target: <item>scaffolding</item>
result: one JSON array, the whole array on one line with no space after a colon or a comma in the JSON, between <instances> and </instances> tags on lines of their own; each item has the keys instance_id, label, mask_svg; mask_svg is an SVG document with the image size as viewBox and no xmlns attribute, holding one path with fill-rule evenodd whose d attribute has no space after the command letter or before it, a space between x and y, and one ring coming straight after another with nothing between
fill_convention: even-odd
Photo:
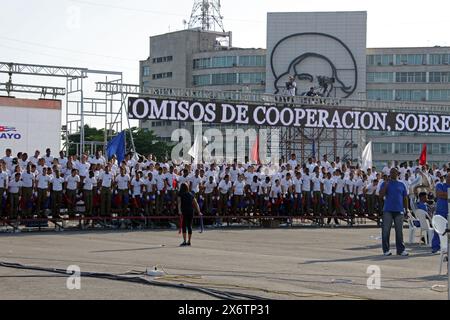
<instances>
[{"instance_id":1,"label":"scaffolding","mask_svg":"<svg viewBox=\"0 0 450 320\"><path fill-rule=\"evenodd\" d=\"M63 109L62 134L65 138L63 149L68 151L71 147L76 147L76 153L80 155L87 151L91 153L99 148L106 152L106 146L109 139L123 130L123 114L126 96L122 94L99 93L93 89L95 81L101 80L113 84L122 84L122 72L98 70L93 70L86 68L67 67L16 63L10 62L0 62L0 74L8 74L9 78L7 82L0 83L0 91L7 92L9 97L13 93L39 94L45 98L48 94L54 99L60 96L65 96ZM65 78L65 87L51 87L38 85L18 84L13 83L12 78L14 74L29 76L60 78ZM85 131L86 118L95 118L103 123L103 128L105 132L103 141L86 142ZM80 133L80 142L71 141L69 136ZM134 151L134 143L131 136L132 145Z\"/></svg>"},{"instance_id":2,"label":"scaffolding","mask_svg":"<svg viewBox=\"0 0 450 320\"><path fill-rule=\"evenodd\" d=\"M147 88L143 91L138 85L97 82L96 87L98 92L131 94L140 96L167 99L195 99L201 101L226 101L232 103L241 103L284 106L287 104L294 107L319 107L358 111L365 111L419 113L450 114L450 104L444 104L425 102L418 103L405 101L380 101L334 98L312 97L304 97L300 96L290 97L270 94L205 90L201 90L186 88ZM281 155L287 160L293 152L303 163L312 156L319 160L321 156L326 155L331 159L339 156L342 161L356 161L361 154L365 143L365 132L347 129L328 129L318 128L314 129L300 128L282 128L279 138Z\"/></svg>"}]
</instances>

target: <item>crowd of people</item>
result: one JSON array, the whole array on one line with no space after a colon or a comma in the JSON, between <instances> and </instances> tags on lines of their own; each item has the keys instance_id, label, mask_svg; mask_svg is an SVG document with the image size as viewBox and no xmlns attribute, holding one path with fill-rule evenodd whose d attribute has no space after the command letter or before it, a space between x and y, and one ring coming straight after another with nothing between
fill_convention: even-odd
<instances>
[{"instance_id":1,"label":"crowd of people","mask_svg":"<svg viewBox=\"0 0 450 320\"><path fill-rule=\"evenodd\" d=\"M330 162L325 154L321 160L310 157L306 163L300 163L294 153L286 162L283 158L276 166L263 166L249 162L242 164L238 163L222 164L208 163L175 165L168 161L159 162L151 155L146 157L129 154L119 163L116 158L106 159L100 150L93 155L84 154L80 157L73 155L67 157L62 150L57 157L53 157L49 148L42 156L38 150L30 157L21 151L14 157L8 148L0 162L0 193L1 197L0 216L11 219L45 217L59 217L62 211L71 216L81 213L86 216L110 216L114 213L120 216L177 216L177 194L182 184L186 183L199 205L201 212L207 216L232 216L236 217L255 216L281 216L289 218L294 216L309 217L318 225L346 223L353 225L356 218L370 218L377 220L383 215L384 197L380 196L380 189L383 182L387 180L393 166L397 168L400 180L410 195L409 209L426 206L431 213L435 191L450 173L450 166L421 166L417 163L394 163L383 168L362 168L348 161L344 162L337 158Z\"/></svg>"}]
</instances>

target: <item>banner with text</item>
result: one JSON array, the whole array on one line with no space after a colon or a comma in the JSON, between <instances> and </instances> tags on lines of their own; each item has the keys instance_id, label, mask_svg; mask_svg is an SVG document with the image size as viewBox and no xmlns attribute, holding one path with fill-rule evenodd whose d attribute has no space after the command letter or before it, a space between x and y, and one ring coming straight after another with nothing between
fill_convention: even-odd
<instances>
[{"instance_id":1,"label":"banner with text","mask_svg":"<svg viewBox=\"0 0 450 320\"><path fill-rule=\"evenodd\" d=\"M303 107L247 104L232 104L224 102L209 102L190 100L182 100L172 99L168 100L155 98L128 98L128 113L130 119L143 120L154 120L196 122L223 124L260 126L342 129L385 131L432 133L450 133L450 115L391 112L361 111L329 107L324 108L307 106Z\"/></svg>"}]
</instances>

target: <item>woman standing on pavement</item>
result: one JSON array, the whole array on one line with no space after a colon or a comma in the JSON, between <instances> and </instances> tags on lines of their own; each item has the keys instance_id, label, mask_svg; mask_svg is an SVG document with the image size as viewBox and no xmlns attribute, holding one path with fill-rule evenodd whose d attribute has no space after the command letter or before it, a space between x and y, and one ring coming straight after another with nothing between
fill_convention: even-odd
<instances>
[{"instance_id":1,"label":"woman standing on pavement","mask_svg":"<svg viewBox=\"0 0 450 320\"><path fill-rule=\"evenodd\" d=\"M179 246L191 246L192 230L193 221L194 213L194 208L200 216L202 215L198 203L193 194L189 192L189 188L186 183L182 183L180 187L180 191L178 197L178 212L182 217L182 227L183 243ZM188 235L188 240L186 243L186 235Z\"/></svg>"}]
</instances>

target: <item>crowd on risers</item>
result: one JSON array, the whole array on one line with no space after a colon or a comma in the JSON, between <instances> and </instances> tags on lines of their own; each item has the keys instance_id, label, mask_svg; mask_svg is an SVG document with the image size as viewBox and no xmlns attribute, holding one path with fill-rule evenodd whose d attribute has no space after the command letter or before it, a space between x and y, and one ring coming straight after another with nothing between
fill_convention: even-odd
<instances>
[{"instance_id":1,"label":"crowd on risers","mask_svg":"<svg viewBox=\"0 0 450 320\"><path fill-rule=\"evenodd\" d=\"M380 196L380 189L393 167L397 168L400 181L404 184L409 196L409 209L422 208L433 214L439 204L435 197L445 191L446 176L450 177L450 164L441 167L425 165L421 166L416 162L388 165L381 169L373 167L364 170L348 161L344 164L338 157L330 163L326 155L320 161L310 157L306 163L298 162L294 153L288 161L281 160L278 166L262 166L250 163L240 164L188 164L174 165L170 161L158 162L151 154L147 158L128 154L120 164L114 156L107 160L99 150L95 155L84 154L80 157L73 155L67 157L62 151L54 158L48 148L43 156L38 150L31 157L20 151L15 158L8 148L0 161L0 192L1 198L0 215L3 219L60 217L62 211L72 217L81 212L86 216L110 216L114 213L120 216L177 216L177 193L182 183L187 183L198 202L202 213L207 216L217 216L216 223L221 224L220 216L263 216L304 217L318 225L346 223L352 226L357 218L368 218L378 221L383 214L384 198ZM287 217L288 224L293 222Z\"/></svg>"}]
</instances>

